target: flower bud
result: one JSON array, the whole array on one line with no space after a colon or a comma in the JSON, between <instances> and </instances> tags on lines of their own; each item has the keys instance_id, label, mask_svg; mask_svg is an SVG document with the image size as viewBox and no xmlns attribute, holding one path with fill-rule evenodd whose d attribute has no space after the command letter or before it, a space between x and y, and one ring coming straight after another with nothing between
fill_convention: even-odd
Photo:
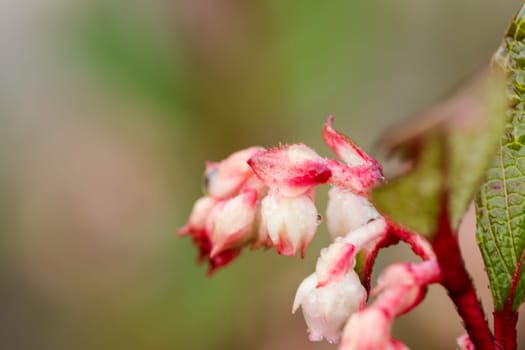
<instances>
[{"instance_id":1,"label":"flower bud","mask_svg":"<svg viewBox=\"0 0 525 350\"><path fill-rule=\"evenodd\" d=\"M177 233L180 235L184 235L188 234L193 235L197 234L205 228L205 223L207 218L212 210L217 204L218 200L214 198L209 196L205 196L197 200L194 205L188 221L186 225L178 230Z\"/></svg>"},{"instance_id":2,"label":"flower bud","mask_svg":"<svg viewBox=\"0 0 525 350\"><path fill-rule=\"evenodd\" d=\"M293 197L306 193L316 185L326 183L329 179L331 175L331 170L325 165L325 160L314 151L303 144L289 145L259 153L252 157L248 162L258 177L269 187L273 190L278 192L283 196Z\"/></svg>"},{"instance_id":3,"label":"flower bud","mask_svg":"<svg viewBox=\"0 0 525 350\"><path fill-rule=\"evenodd\" d=\"M391 327L392 319L380 309L376 308L368 308L352 315L344 328L342 341L339 350L401 350L408 349L405 345L398 341L391 338Z\"/></svg>"},{"instance_id":4,"label":"flower bud","mask_svg":"<svg viewBox=\"0 0 525 350\"><path fill-rule=\"evenodd\" d=\"M326 217L328 230L333 240L337 237L344 236L353 230L381 216L366 197L357 195L353 193L334 186L329 190L329 198L327 206Z\"/></svg>"},{"instance_id":5,"label":"flower bud","mask_svg":"<svg viewBox=\"0 0 525 350\"><path fill-rule=\"evenodd\" d=\"M300 251L303 257L305 249L312 239L316 231L318 224L318 214L312 198L308 195L302 195L295 197L283 197L274 192L270 192L262 201L261 208L261 229L260 236L268 235L278 253L287 256L294 256L298 249Z\"/></svg>"},{"instance_id":6,"label":"flower bud","mask_svg":"<svg viewBox=\"0 0 525 350\"><path fill-rule=\"evenodd\" d=\"M366 300L366 292L357 275L353 270L351 270L337 281L318 288L318 282L316 274L312 274L302 282L297 291L293 306L293 313L301 306L306 323L308 327L309 337L310 341L320 341L324 338L329 342L334 343L338 342L344 325L352 313L358 311L364 304Z\"/></svg>"},{"instance_id":7,"label":"flower bud","mask_svg":"<svg viewBox=\"0 0 525 350\"><path fill-rule=\"evenodd\" d=\"M468 334L465 334L457 338L457 340L458 350L475 350L475 347L470 338Z\"/></svg>"},{"instance_id":8,"label":"flower bud","mask_svg":"<svg viewBox=\"0 0 525 350\"><path fill-rule=\"evenodd\" d=\"M438 281L440 277L440 271L439 266L436 261L429 260L416 264L402 263L390 265L383 271L379 277L377 285L371 293L376 295L380 294L376 300L375 305L379 305L383 310L387 310L395 317L399 316L407 312L420 303L426 293L427 285Z\"/></svg>"},{"instance_id":9,"label":"flower bud","mask_svg":"<svg viewBox=\"0 0 525 350\"><path fill-rule=\"evenodd\" d=\"M253 230L252 231L254 221L257 201L257 193L253 190L246 190L237 196L231 199L219 202L214 208L207 219L206 227L212 246L210 257L213 258L219 253L223 251L241 246L252 238Z\"/></svg>"},{"instance_id":10,"label":"flower bud","mask_svg":"<svg viewBox=\"0 0 525 350\"><path fill-rule=\"evenodd\" d=\"M206 163L205 186L208 193L215 198L224 199L234 196L245 182L254 174L247 162L254 155L264 150L262 147L251 147L246 149L238 151L232 154L227 158L218 163L210 162Z\"/></svg>"}]
</instances>

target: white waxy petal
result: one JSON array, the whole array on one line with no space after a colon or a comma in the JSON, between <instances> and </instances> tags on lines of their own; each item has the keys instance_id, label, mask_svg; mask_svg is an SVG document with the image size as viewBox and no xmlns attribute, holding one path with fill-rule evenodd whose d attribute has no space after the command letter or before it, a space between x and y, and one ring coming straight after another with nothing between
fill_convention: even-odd
<instances>
[{"instance_id":1,"label":"white waxy petal","mask_svg":"<svg viewBox=\"0 0 525 350\"><path fill-rule=\"evenodd\" d=\"M380 215L367 198L339 188L334 186L329 190L329 198L327 206L327 213L326 217L328 230L333 240L337 237L344 236L353 230L379 217Z\"/></svg>"},{"instance_id":2,"label":"white waxy petal","mask_svg":"<svg viewBox=\"0 0 525 350\"><path fill-rule=\"evenodd\" d=\"M308 195L303 195L296 197L282 197L275 192L271 192L262 200L261 207L261 231L260 236L268 235L279 254L293 256L299 249L303 255L306 247L312 239L316 231L318 224L318 217L317 210L313 201Z\"/></svg>"}]
</instances>

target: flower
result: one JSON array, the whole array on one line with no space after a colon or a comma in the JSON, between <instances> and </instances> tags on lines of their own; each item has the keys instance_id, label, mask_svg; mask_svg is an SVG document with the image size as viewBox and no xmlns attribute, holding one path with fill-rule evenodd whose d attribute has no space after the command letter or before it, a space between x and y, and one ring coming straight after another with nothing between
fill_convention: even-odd
<instances>
[{"instance_id":1,"label":"flower","mask_svg":"<svg viewBox=\"0 0 525 350\"><path fill-rule=\"evenodd\" d=\"M218 200L210 196L204 196L197 200L194 205L187 224L178 230L177 233L180 235L188 235L186 234L194 235L198 233L203 231L205 227L206 220L212 210L218 202Z\"/></svg>"},{"instance_id":2,"label":"flower","mask_svg":"<svg viewBox=\"0 0 525 350\"><path fill-rule=\"evenodd\" d=\"M408 349L405 345L398 341L391 338L391 328L392 318L382 310L378 308L368 308L352 315L344 328L341 344L338 350L401 350Z\"/></svg>"},{"instance_id":3,"label":"flower","mask_svg":"<svg viewBox=\"0 0 525 350\"><path fill-rule=\"evenodd\" d=\"M303 144L288 145L258 153L251 157L248 162L257 176L270 188L282 196L291 197L298 196L309 191L316 185L325 183L331 178L331 170L327 167L325 159L321 157L313 150Z\"/></svg>"},{"instance_id":4,"label":"flower","mask_svg":"<svg viewBox=\"0 0 525 350\"><path fill-rule=\"evenodd\" d=\"M475 346L472 342L468 334L463 334L463 335L457 338L457 342L458 348L460 350L475 350Z\"/></svg>"},{"instance_id":5,"label":"flower","mask_svg":"<svg viewBox=\"0 0 525 350\"><path fill-rule=\"evenodd\" d=\"M372 220L377 219L380 215L366 197L358 195L335 186L329 190L329 198L326 211L327 226L330 235L334 241L336 237L347 235L351 231L359 227L364 225Z\"/></svg>"},{"instance_id":6,"label":"flower","mask_svg":"<svg viewBox=\"0 0 525 350\"><path fill-rule=\"evenodd\" d=\"M241 187L254 173L247 162L250 158L265 150L260 147L251 147L236 152L220 162L207 162L205 176L205 187L209 195L218 199L225 199L235 196L239 191Z\"/></svg>"},{"instance_id":7,"label":"flower","mask_svg":"<svg viewBox=\"0 0 525 350\"><path fill-rule=\"evenodd\" d=\"M257 213L260 209L260 200L266 193L268 188L261 180L257 178L247 162L249 158L265 150L259 147L251 147L234 153L220 162L207 162L205 176L205 187L207 195L199 199L195 204L186 225L176 232L180 235L190 235L199 251L198 262L208 261L210 267L209 274L230 262L238 256L244 246L256 239L255 229Z\"/></svg>"},{"instance_id":8,"label":"flower","mask_svg":"<svg viewBox=\"0 0 525 350\"><path fill-rule=\"evenodd\" d=\"M350 315L362 308L366 300L367 294L360 282L359 277L352 269L338 280L323 286L318 286L318 281L315 272L309 276L300 284L295 297L293 308L294 313L301 306L305 320L308 327L309 337L310 341L321 341L324 337L329 342L334 343L338 342L344 325Z\"/></svg>"},{"instance_id":9,"label":"flower","mask_svg":"<svg viewBox=\"0 0 525 350\"><path fill-rule=\"evenodd\" d=\"M212 245L210 256L212 258L223 251L234 248L240 247L253 238L253 226L258 196L256 190L244 190L241 194L231 199L221 201L213 208L208 217L206 223L206 230Z\"/></svg>"},{"instance_id":10,"label":"flower","mask_svg":"<svg viewBox=\"0 0 525 350\"><path fill-rule=\"evenodd\" d=\"M301 256L304 256L304 251L312 239L316 231L319 221L317 210L310 195L305 194L294 197L283 197L279 193L272 191L262 200L261 207L261 224L259 233L260 237L269 237L273 244L279 254L289 256L294 256L299 249L301 252Z\"/></svg>"}]
</instances>

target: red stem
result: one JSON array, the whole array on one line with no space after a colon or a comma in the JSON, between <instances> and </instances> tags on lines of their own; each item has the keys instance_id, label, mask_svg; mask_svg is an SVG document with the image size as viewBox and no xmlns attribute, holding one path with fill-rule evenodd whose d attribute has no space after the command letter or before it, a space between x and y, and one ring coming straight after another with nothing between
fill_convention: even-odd
<instances>
[{"instance_id":1,"label":"red stem","mask_svg":"<svg viewBox=\"0 0 525 350\"><path fill-rule=\"evenodd\" d=\"M514 311L510 308L505 307L502 311L495 311L493 315L494 315L494 328L496 340L499 349L512 350L517 349L517 332L516 330L518 318L518 313Z\"/></svg>"},{"instance_id":2,"label":"red stem","mask_svg":"<svg viewBox=\"0 0 525 350\"><path fill-rule=\"evenodd\" d=\"M464 321L464 325L472 342L477 350L493 350L497 348L494 342L494 338L490 330L481 305L478 299L471 279L465 268L465 265L461 255L457 235L451 228L446 206L443 206L443 211L440 215L436 234L432 244L441 270L442 278L441 283L447 291L449 296L455 305L458 313Z\"/></svg>"},{"instance_id":3,"label":"red stem","mask_svg":"<svg viewBox=\"0 0 525 350\"><path fill-rule=\"evenodd\" d=\"M516 289L520 279L521 271L525 257L525 249L521 255L517 263L511 283L507 300L502 310L496 311L494 313L494 326L496 341L500 348L507 350L513 350L517 349L517 330L518 312L513 310L513 305Z\"/></svg>"}]
</instances>

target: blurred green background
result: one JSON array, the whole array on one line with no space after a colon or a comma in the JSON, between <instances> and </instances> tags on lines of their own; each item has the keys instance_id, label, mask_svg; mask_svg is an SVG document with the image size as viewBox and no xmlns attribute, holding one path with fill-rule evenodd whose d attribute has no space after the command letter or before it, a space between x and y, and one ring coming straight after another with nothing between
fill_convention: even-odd
<instances>
[{"instance_id":1,"label":"blurred green background","mask_svg":"<svg viewBox=\"0 0 525 350\"><path fill-rule=\"evenodd\" d=\"M439 99L465 76L488 61L520 0L399 0L395 1L355 0L312 1L308 0L148 0L28 0L0 2L0 305L0 348L8 350L161 349L335 349L326 343L308 343L303 316L289 314L297 285L313 270L319 249L329 241L323 225L303 260L280 257L273 251L244 252L232 265L207 279L204 267L195 265L196 252L189 239L176 237L175 230L184 224L195 199L200 196L204 160L219 160L235 150L251 145L267 146L301 141L328 155L321 139L321 126L328 114L336 115L336 126L368 150L387 126ZM443 290L433 287L423 305L397 322L393 333L414 349L451 349L463 329ZM488 306L488 291L470 229L466 229L465 254ZM386 263L407 258L407 249L399 246L382 255L378 269ZM325 192L319 191L319 210L324 211Z\"/></svg>"}]
</instances>

